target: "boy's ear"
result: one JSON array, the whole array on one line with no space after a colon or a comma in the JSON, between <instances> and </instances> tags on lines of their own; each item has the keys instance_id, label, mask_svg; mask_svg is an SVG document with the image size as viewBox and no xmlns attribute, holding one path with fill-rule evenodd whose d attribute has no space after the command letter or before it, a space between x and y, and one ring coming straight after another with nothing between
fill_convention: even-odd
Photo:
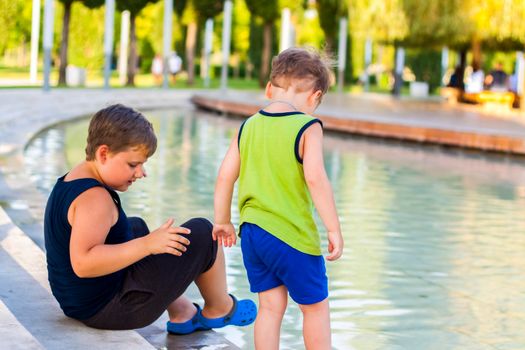
<instances>
[{"instance_id":1,"label":"boy's ear","mask_svg":"<svg viewBox=\"0 0 525 350\"><path fill-rule=\"evenodd\" d=\"M272 85L270 81L269 81L266 86L265 90L265 94L266 98L271 99L272 97Z\"/></svg>"},{"instance_id":2,"label":"boy's ear","mask_svg":"<svg viewBox=\"0 0 525 350\"><path fill-rule=\"evenodd\" d=\"M97 149L95 153L95 158L99 160L100 162L104 163L106 160L108 156L109 152L109 147L106 145L100 145Z\"/></svg>"},{"instance_id":3,"label":"boy's ear","mask_svg":"<svg viewBox=\"0 0 525 350\"><path fill-rule=\"evenodd\" d=\"M318 90L316 91L310 95L310 97L312 105L319 105L321 101L323 95L321 90Z\"/></svg>"}]
</instances>

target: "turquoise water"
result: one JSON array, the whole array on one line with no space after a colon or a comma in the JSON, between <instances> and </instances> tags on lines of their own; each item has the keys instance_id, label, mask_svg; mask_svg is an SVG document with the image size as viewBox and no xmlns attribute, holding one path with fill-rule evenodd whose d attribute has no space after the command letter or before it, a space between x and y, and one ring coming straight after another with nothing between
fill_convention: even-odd
<instances>
[{"instance_id":1,"label":"turquoise water","mask_svg":"<svg viewBox=\"0 0 525 350\"><path fill-rule=\"evenodd\" d=\"M339 261L327 263L328 268L334 349L525 349L525 163L523 159L430 147L424 147L344 136L327 135L325 139L325 158L327 171L333 185L346 244L344 255ZM122 197L127 214L143 216L153 229L171 216L179 223L193 216L212 217L214 180L229 141L242 121L189 110L156 110L145 113L153 123L159 139L158 151L146 164L149 177L135 183ZM50 128L34 138L25 151L26 168L40 189L48 194L57 177L82 158L88 121L82 120ZM257 298L249 292L239 246L226 250L228 278L231 291L240 297ZM283 322L282 349L302 349L300 312L292 301ZM240 347L250 349L252 342L252 327L240 328L229 327L219 331ZM239 222L235 202L232 206L233 222Z\"/></svg>"}]
</instances>

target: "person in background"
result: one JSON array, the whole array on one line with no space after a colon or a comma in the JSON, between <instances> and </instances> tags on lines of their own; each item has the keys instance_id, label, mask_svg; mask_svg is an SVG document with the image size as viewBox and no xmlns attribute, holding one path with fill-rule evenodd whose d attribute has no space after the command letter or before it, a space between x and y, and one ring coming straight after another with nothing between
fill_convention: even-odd
<instances>
[{"instance_id":1,"label":"person in background","mask_svg":"<svg viewBox=\"0 0 525 350\"><path fill-rule=\"evenodd\" d=\"M156 54L152 62L151 71L151 72L153 76L155 85L160 85L162 84L163 64L162 56L160 54Z\"/></svg>"},{"instance_id":2,"label":"person in background","mask_svg":"<svg viewBox=\"0 0 525 350\"><path fill-rule=\"evenodd\" d=\"M488 90L495 91L503 92L508 90L508 76L504 71L502 62L498 61L495 65L493 70L491 70L485 79L485 85Z\"/></svg>"},{"instance_id":3,"label":"person in background","mask_svg":"<svg viewBox=\"0 0 525 350\"><path fill-rule=\"evenodd\" d=\"M176 77L181 70L182 68L182 59L177 54L175 51L172 51L168 59L168 64L169 72L172 78L172 83L175 84L176 82Z\"/></svg>"},{"instance_id":4,"label":"person in background","mask_svg":"<svg viewBox=\"0 0 525 350\"><path fill-rule=\"evenodd\" d=\"M473 94L482 92L483 90L484 77L484 73L479 64L478 65L475 61L472 65L472 73L467 77L465 87L465 92Z\"/></svg>"}]
</instances>

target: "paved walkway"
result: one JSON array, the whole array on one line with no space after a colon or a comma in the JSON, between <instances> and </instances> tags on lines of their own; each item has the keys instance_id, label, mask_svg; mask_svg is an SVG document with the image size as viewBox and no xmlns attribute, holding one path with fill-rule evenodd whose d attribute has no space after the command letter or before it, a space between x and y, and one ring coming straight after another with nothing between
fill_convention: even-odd
<instances>
[{"instance_id":1,"label":"paved walkway","mask_svg":"<svg viewBox=\"0 0 525 350\"><path fill-rule=\"evenodd\" d=\"M117 89L108 91L92 89L55 89L46 94L39 89L6 89L0 92L0 349L65 349L108 348L143 349L154 348L187 349L208 348L236 349L233 345L216 332L205 332L185 337L167 336L164 327L165 317L148 327L135 331L110 332L91 329L63 316L49 289L43 249L42 221L45 199L36 189L23 168L23 148L35 134L50 125L92 113L109 104L119 102L132 106L137 109L191 107L190 99L195 91L148 89L137 90ZM413 102L371 95L359 98L342 95L328 95L318 112L328 125L339 125L341 131L353 123L359 127L358 132L379 136L385 125L396 125L398 131L422 130L441 130L485 136L495 136L516 141L517 148L525 139L525 125L521 116L508 114L496 117L469 108L455 108L428 102ZM266 104L260 93L233 92L223 93L198 91L196 100L210 108L243 114L248 114ZM363 121L378 128L375 133L363 128Z\"/></svg>"},{"instance_id":2,"label":"paved walkway","mask_svg":"<svg viewBox=\"0 0 525 350\"><path fill-rule=\"evenodd\" d=\"M114 89L110 91L82 89L56 89L47 94L38 89L0 90L0 349L93 349L105 348L130 350L163 348L174 349L238 349L217 332L202 332L185 337L168 336L165 330L166 314L151 326L135 331L103 331L88 328L79 323L64 316L49 289L44 251L42 222L45 200L25 173L23 167L23 149L32 136L44 128L52 124L90 114L112 103L124 103L138 109L191 107L189 100L192 92L154 89L142 90Z\"/></svg>"},{"instance_id":3,"label":"paved walkway","mask_svg":"<svg viewBox=\"0 0 525 350\"><path fill-rule=\"evenodd\" d=\"M419 100L372 94L366 95L328 94L315 114L321 119L327 129L364 135L400 139L419 142L431 143L510 153L525 154L525 113L466 105L451 105L435 100ZM197 105L214 110L246 116L252 114L267 103L261 93L251 92L210 93L197 93L192 100Z\"/></svg>"}]
</instances>

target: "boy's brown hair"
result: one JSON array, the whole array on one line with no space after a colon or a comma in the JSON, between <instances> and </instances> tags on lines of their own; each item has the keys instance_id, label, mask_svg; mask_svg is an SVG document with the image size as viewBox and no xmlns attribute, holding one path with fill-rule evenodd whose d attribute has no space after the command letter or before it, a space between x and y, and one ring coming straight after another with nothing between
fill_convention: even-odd
<instances>
[{"instance_id":1,"label":"boy's brown hair","mask_svg":"<svg viewBox=\"0 0 525 350\"><path fill-rule=\"evenodd\" d=\"M296 48L288 48L272 59L272 69L270 77L270 81L272 85L286 89L290 86L292 80L308 80L312 83L307 83L300 88L300 92L312 89L315 91L320 90L323 95L327 92L331 82L331 72L330 68L331 64L327 58L324 58L318 53L312 49Z\"/></svg>"},{"instance_id":2,"label":"boy's brown hair","mask_svg":"<svg viewBox=\"0 0 525 350\"><path fill-rule=\"evenodd\" d=\"M155 152L157 145L157 140L151 123L139 112L129 107L120 104L116 104L105 108L94 114L89 124L86 150L86 161L94 160L97 148L102 145L107 145L111 153L117 153L126 150L131 147L139 147L143 148L149 157Z\"/></svg>"}]
</instances>

